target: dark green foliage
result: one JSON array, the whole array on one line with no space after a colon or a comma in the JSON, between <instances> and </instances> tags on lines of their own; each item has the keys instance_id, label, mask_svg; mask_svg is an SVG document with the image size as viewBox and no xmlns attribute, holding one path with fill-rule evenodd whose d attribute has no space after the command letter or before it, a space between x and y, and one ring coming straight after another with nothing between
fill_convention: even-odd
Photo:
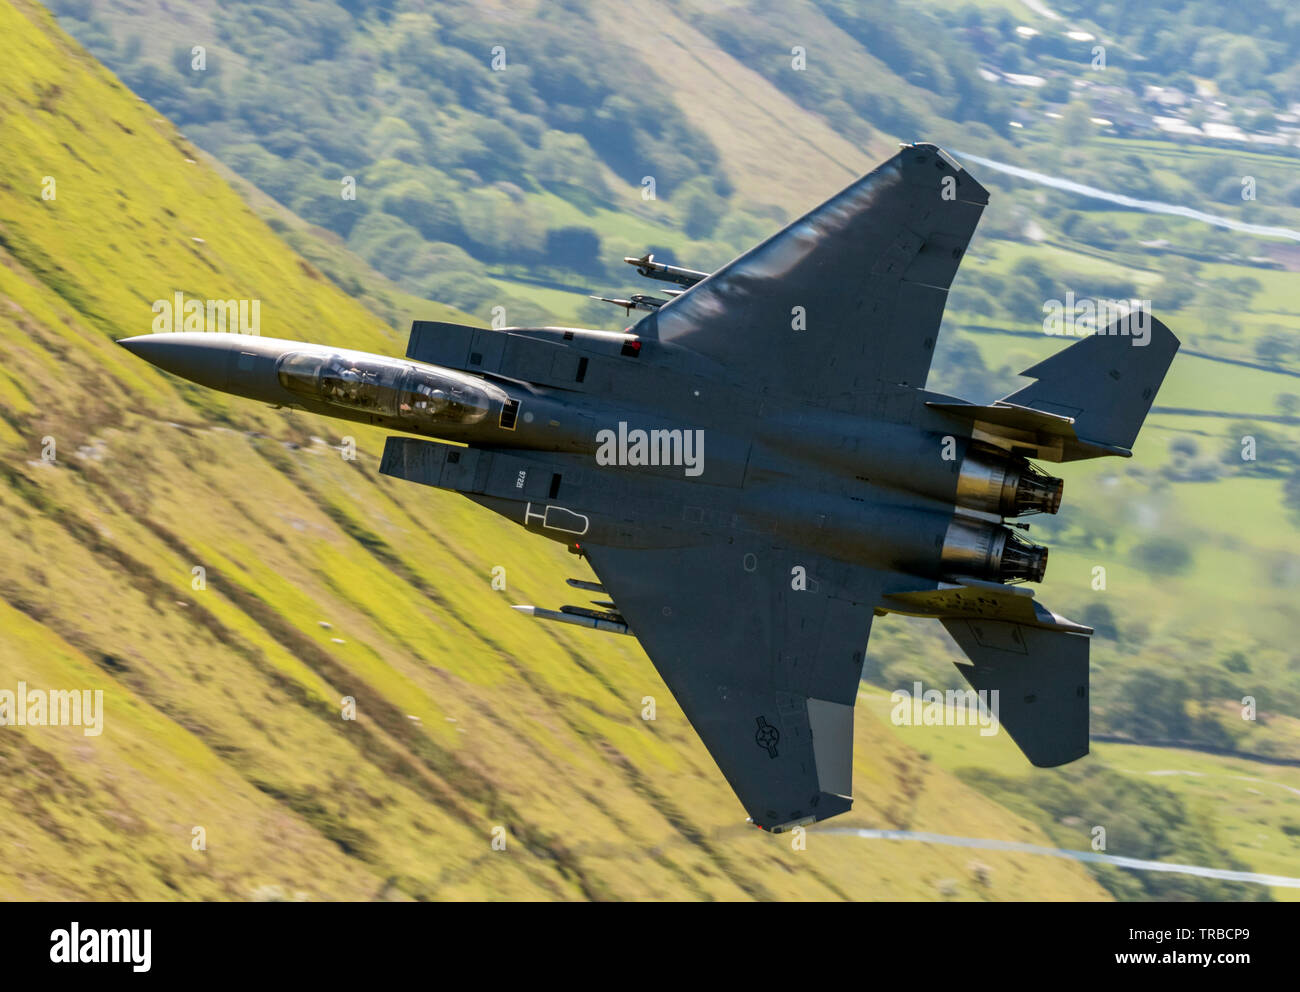
<instances>
[{"instance_id":1,"label":"dark green foliage","mask_svg":"<svg viewBox=\"0 0 1300 992\"><path fill-rule=\"evenodd\" d=\"M690 236L708 238L728 211L729 185L719 178L717 151L670 100L646 109L643 92L617 51L589 43L589 13L582 2L545 5L531 18L485 19L472 3L442 3L432 15L421 3L299 0L269 6L260 0L232 0L212 10L219 37L203 39L205 68L196 69L191 45L177 45L163 65L147 61L140 41L118 47L91 5L55 2L54 9L134 90L182 126L193 139L303 218L339 234L377 270L412 289L460 306L479 306L492 296L486 266L536 266L545 256L567 284L604 273L599 237L591 230L552 220L527 194L550 190L587 211L611 204L607 172L632 185L651 174L666 199L690 183L684 215ZM425 244L454 242L471 254L453 276L433 265ZM355 184L355 199L343 197L345 177Z\"/></svg>"},{"instance_id":2,"label":"dark green foliage","mask_svg":"<svg viewBox=\"0 0 1300 992\"><path fill-rule=\"evenodd\" d=\"M1193 665L1172 672L1158 668L1142 667L1114 674L1101 715L1098 729L1143 741L1175 741L1216 748L1231 748L1234 740L1226 727L1208 713L1194 714L1189 707L1194 703L1206 703L1240 696L1234 685L1220 672L1206 665Z\"/></svg>"},{"instance_id":3,"label":"dark green foliage","mask_svg":"<svg viewBox=\"0 0 1300 992\"><path fill-rule=\"evenodd\" d=\"M1223 91L1233 95L1257 90L1283 108L1295 95L1286 71L1294 66L1296 50L1300 49L1300 9L1279 0L1246 0L1228 5L1212 0L1156 0L1136 6L1123 0L1064 0L1053 7L1068 19L1084 19L1099 25L1107 37L1122 39L1122 52L1141 55L1143 71L1170 78L1189 69L1195 75L1213 77Z\"/></svg>"},{"instance_id":4,"label":"dark green foliage","mask_svg":"<svg viewBox=\"0 0 1300 992\"><path fill-rule=\"evenodd\" d=\"M1079 621L1093 628L1095 638L1104 638L1116 641L1120 635L1114 614L1109 605L1100 601L1092 601L1082 612L1079 617Z\"/></svg>"},{"instance_id":5,"label":"dark green foliage","mask_svg":"<svg viewBox=\"0 0 1300 992\"><path fill-rule=\"evenodd\" d=\"M553 229L547 233L546 246L546 263L550 265L585 273L599 273L602 267L600 238L596 232L588 227L575 227Z\"/></svg>"},{"instance_id":6,"label":"dark green foliage","mask_svg":"<svg viewBox=\"0 0 1300 992\"><path fill-rule=\"evenodd\" d=\"M1245 475L1273 478L1291 477L1300 466L1300 449L1293 437L1294 432L1285 427L1277 428L1250 421L1234 421L1229 426L1220 456L1223 465Z\"/></svg>"},{"instance_id":7,"label":"dark green foliage","mask_svg":"<svg viewBox=\"0 0 1300 992\"><path fill-rule=\"evenodd\" d=\"M1184 542L1172 536L1155 536L1135 546L1131 554L1136 565L1144 570L1154 575L1167 576L1182 574L1190 570L1193 558L1192 552Z\"/></svg>"}]
</instances>

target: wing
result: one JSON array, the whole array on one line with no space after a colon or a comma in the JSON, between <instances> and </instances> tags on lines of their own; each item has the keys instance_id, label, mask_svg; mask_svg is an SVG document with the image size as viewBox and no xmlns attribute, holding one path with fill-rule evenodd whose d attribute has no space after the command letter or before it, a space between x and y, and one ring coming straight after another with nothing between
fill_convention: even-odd
<instances>
[{"instance_id":1,"label":"wing","mask_svg":"<svg viewBox=\"0 0 1300 992\"><path fill-rule=\"evenodd\" d=\"M886 575L755 541L751 544L639 550L584 545L594 570L756 825L775 831L835 815L850 808L854 708L874 606Z\"/></svg>"},{"instance_id":2,"label":"wing","mask_svg":"<svg viewBox=\"0 0 1300 992\"><path fill-rule=\"evenodd\" d=\"M833 405L856 409L864 397L896 384L925 385L949 287L989 196L985 189L935 145L905 145L898 154L820 206L640 321L633 330L640 336L676 344L720 362L732 374L761 389L821 398Z\"/></svg>"}]
</instances>

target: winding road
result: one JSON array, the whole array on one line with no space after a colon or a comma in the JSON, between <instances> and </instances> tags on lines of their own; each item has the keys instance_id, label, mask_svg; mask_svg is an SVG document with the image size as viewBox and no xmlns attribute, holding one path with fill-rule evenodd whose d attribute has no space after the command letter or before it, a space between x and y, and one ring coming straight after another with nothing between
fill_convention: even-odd
<instances>
[{"instance_id":1,"label":"winding road","mask_svg":"<svg viewBox=\"0 0 1300 992\"><path fill-rule=\"evenodd\" d=\"M1300 241L1300 230L1248 223L1183 206L1119 194L1066 179L985 158L978 155L958 151L954 153L960 160L973 162L990 169L1053 188L1135 209L1184 217L1242 233Z\"/></svg>"},{"instance_id":2,"label":"winding road","mask_svg":"<svg viewBox=\"0 0 1300 992\"><path fill-rule=\"evenodd\" d=\"M856 836L862 839L907 841L997 851L1042 855L1110 865L1137 871L1170 872L1220 880L1250 883L1286 888L1300 888L1300 878L1161 862L1086 851L1048 847L1029 843L953 836L924 832L872 829L839 829L833 828L815 832L821 834Z\"/></svg>"}]
</instances>

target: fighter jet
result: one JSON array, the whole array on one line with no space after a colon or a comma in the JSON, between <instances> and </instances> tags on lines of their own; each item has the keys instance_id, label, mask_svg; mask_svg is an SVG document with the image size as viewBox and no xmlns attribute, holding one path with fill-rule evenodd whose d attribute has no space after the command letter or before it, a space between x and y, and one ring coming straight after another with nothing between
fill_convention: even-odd
<instances>
[{"instance_id":1,"label":"fighter jet","mask_svg":"<svg viewBox=\"0 0 1300 992\"><path fill-rule=\"evenodd\" d=\"M599 579L569 583L599 597L593 607L520 608L534 617L637 637L756 826L776 832L841 814L851 808L854 709L872 618L889 613L935 618L969 658L957 668L974 689L999 692L999 722L1035 766L1056 766L1082 757L1089 748L1089 637L1092 631L1039 605L1027 583L1042 581L1049 551L1021 535L1021 516L1058 512L1064 484L1030 461L1064 462L1107 456L1127 457L1180 342L1150 314L1130 313L1025 371L1032 382L991 404L967 401L925 389L949 289L989 197L985 188L938 146L915 143L768 239L712 274L632 257L639 272L678 287L624 333L557 327L491 329L428 321L414 322L404 359L322 345L234 334L162 333L123 339L122 346L168 372L226 393L398 431L386 440L380 473L458 493L583 557Z\"/></svg>"}]
</instances>

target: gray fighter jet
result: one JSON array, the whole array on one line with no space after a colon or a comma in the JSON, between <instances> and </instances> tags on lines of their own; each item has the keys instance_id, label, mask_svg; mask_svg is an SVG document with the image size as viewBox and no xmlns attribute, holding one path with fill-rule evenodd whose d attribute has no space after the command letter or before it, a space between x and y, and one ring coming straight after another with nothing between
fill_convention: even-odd
<instances>
[{"instance_id":1,"label":"gray fighter jet","mask_svg":"<svg viewBox=\"0 0 1300 992\"><path fill-rule=\"evenodd\" d=\"M676 285L668 300L640 296L615 302L650 311L624 334L560 327L491 329L417 320L403 360L296 341L229 334L146 334L119 343L164 370L220 391L390 429L379 471L416 483L455 491L585 558L600 581L570 580L570 585L599 595L592 607L520 608L538 618L636 636L756 825L777 832L850 809L854 707L872 618L890 612L939 619L970 660L958 668L975 690L998 690L1000 723L1035 766L1056 766L1084 756L1089 747L1089 630L1040 606L1024 583L1042 580L1048 553L1004 519L1058 511L1063 484L1029 462L1127 456L1180 342L1149 313L1130 313L1024 372L1034 382L989 405L968 402L924 389L949 288L988 199L988 192L944 151L915 143L801 218L712 274L631 258L643 275Z\"/></svg>"}]
</instances>

